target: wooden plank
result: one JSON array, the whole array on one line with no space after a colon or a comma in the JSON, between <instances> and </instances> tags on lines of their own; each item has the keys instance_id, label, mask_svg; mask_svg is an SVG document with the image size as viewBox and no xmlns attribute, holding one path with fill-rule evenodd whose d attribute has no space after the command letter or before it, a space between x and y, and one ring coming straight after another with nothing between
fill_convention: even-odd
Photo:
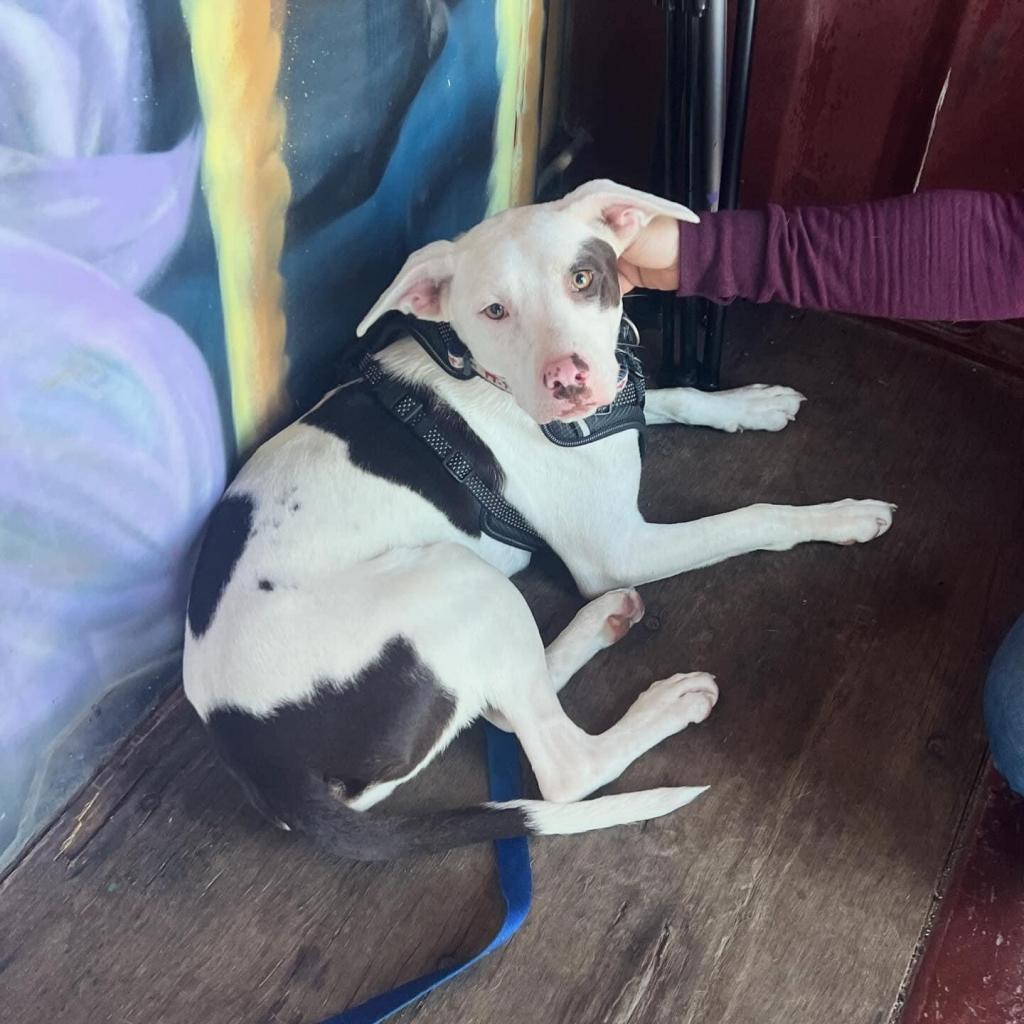
<instances>
[{"instance_id":1,"label":"wooden plank","mask_svg":"<svg viewBox=\"0 0 1024 1024\"><path fill-rule=\"evenodd\" d=\"M712 783L712 792L676 816L639 827L535 842L536 910L512 945L398 1019L408 1022L568 1021L820 1024L821 1020L885 1020L896 996L984 749L977 697L988 657L1024 600L1024 476L1018 471L1024 428L1024 384L866 325L818 316L734 314L726 380L793 384L811 397L796 424L778 436L665 428L652 435L643 503L658 520L705 514L756 501L809 501L873 495L900 503L896 526L884 540L859 548L806 547L786 554L760 554L645 588L649 617L618 646L600 655L566 691L570 713L591 730L608 726L648 682L675 670L705 668L718 674L723 697L710 722L669 741L631 768L613 790L677 783ZM178 696L161 711L0 886L0 1022L277 1022L309 1022L480 946L501 916L487 848L381 866L334 863L262 825L210 752L190 710ZM485 795L479 735L472 732L394 802L455 806ZM530 571L525 587L549 636L577 607L563 577Z\"/></svg>"}]
</instances>

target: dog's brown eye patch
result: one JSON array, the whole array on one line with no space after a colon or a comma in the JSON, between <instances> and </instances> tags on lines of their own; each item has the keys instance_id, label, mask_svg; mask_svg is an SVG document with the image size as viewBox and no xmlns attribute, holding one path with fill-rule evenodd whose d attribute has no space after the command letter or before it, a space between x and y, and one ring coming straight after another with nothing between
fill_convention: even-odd
<instances>
[{"instance_id":1,"label":"dog's brown eye patch","mask_svg":"<svg viewBox=\"0 0 1024 1024\"><path fill-rule=\"evenodd\" d=\"M593 238L582 244L570 269L569 276L572 297L580 301L598 301L602 308L617 306L621 298L619 286L616 255L611 246L601 239Z\"/></svg>"}]
</instances>

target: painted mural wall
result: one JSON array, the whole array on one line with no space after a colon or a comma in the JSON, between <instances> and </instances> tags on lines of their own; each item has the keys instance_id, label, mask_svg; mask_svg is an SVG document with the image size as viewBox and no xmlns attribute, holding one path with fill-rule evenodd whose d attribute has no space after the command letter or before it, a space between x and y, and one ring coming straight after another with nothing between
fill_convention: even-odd
<instances>
[{"instance_id":1,"label":"painted mural wall","mask_svg":"<svg viewBox=\"0 0 1024 1024\"><path fill-rule=\"evenodd\" d=\"M412 248L463 229L522 194L526 178L521 116L539 5L506 0L128 0L0 0L0 866L53 815L152 702L177 680L185 594L195 541L236 462L277 423L311 406L329 386L355 325Z\"/></svg>"}]
</instances>

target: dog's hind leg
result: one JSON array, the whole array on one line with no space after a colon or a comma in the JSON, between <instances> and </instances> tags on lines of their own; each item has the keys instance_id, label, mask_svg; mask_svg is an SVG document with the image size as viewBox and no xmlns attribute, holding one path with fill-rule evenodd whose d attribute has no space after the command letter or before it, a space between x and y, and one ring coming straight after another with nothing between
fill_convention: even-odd
<instances>
[{"instance_id":1,"label":"dog's hind leg","mask_svg":"<svg viewBox=\"0 0 1024 1024\"><path fill-rule=\"evenodd\" d=\"M608 592L591 601L580 610L569 624L546 649L545 656L551 683L556 693L560 691L576 672L599 652L623 638L630 628L643 618L644 604L638 592L630 587Z\"/></svg>"},{"instance_id":2,"label":"dog's hind leg","mask_svg":"<svg viewBox=\"0 0 1024 1024\"><path fill-rule=\"evenodd\" d=\"M617 795L578 805L574 802L615 778L637 757L668 736L707 716L718 694L713 680L704 673L672 677L649 688L615 726L600 735L589 735L572 722L559 703L555 690L593 653L618 639L643 608L633 591L608 594L585 607L546 653L531 611L514 585L493 567L464 548L448 545L409 556L410 570L385 580L380 596L389 595L389 629L407 638L420 660L459 707L444 733L409 773L366 791L350 807L366 809L429 761L461 726L491 707L504 716L520 740L538 780L544 799L490 807L490 811L516 811L526 816L526 826L532 834L566 834L651 818L674 811L700 794L700 787L672 787ZM485 821L473 836L491 838L504 833ZM410 707L393 706L386 715L409 718ZM461 824L454 830L467 841Z\"/></svg>"},{"instance_id":3,"label":"dog's hind leg","mask_svg":"<svg viewBox=\"0 0 1024 1024\"><path fill-rule=\"evenodd\" d=\"M557 694L578 671L600 651L622 639L632 626L643 618L644 604L638 592L630 587L611 591L587 603L544 651L550 685ZM484 715L491 723L506 731L513 731L506 717L491 709L486 709Z\"/></svg>"},{"instance_id":4,"label":"dog's hind leg","mask_svg":"<svg viewBox=\"0 0 1024 1024\"><path fill-rule=\"evenodd\" d=\"M637 758L669 736L707 718L719 695L713 678L705 673L676 675L651 685L616 724L600 735L589 735L568 717L556 694L570 675L598 650L619 638L643 610L638 595L631 591L610 592L587 605L545 652L531 614L512 584L502 580L504 585L491 587L495 602L501 597L501 617L478 623L490 653L484 702L489 718L516 734L534 771L544 800L559 803L573 803L616 778Z\"/></svg>"},{"instance_id":5,"label":"dog's hind leg","mask_svg":"<svg viewBox=\"0 0 1024 1024\"><path fill-rule=\"evenodd\" d=\"M520 688L521 699L500 709L521 743L535 774L544 799L559 803L575 802L618 777L633 761L665 739L690 725L706 719L717 700L718 690L713 678L704 672L675 675L655 683L642 693L623 717L604 733L591 736L572 722L559 703L551 681L541 674Z\"/></svg>"},{"instance_id":6,"label":"dog's hind leg","mask_svg":"<svg viewBox=\"0 0 1024 1024\"><path fill-rule=\"evenodd\" d=\"M616 778L635 759L669 736L707 717L718 697L714 679L703 672L674 676L651 685L616 724L600 735L590 735L573 723L561 706L556 691L583 662L623 634L630 619L638 619L642 605L632 591L604 595L585 607L546 653L530 608L513 584L497 570L464 549L448 546L417 557L421 571L402 588L399 606L396 587L392 587L391 615L407 608L418 620L402 630L448 691L458 697L460 723L491 707L515 732L536 775L544 800L563 803L576 801ZM428 593L447 595L445 601L429 600ZM670 801L684 795L673 792Z\"/></svg>"}]
</instances>

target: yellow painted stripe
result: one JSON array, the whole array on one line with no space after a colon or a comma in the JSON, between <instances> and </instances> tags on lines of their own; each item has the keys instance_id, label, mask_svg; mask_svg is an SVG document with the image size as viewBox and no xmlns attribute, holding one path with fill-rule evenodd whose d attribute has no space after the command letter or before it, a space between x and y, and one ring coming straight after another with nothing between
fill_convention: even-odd
<instances>
[{"instance_id":1,"label":"yellow painted stripe","mask_svg":"<svg viewBox=\"0 0 1024 1024\"><path fill-rule=\"evenodd\" d=\"M495 128L494 156L489 183L488 214L532 201L536 171L544 14L542 0L496 0L496 19L498 50L499 97Z\"/></svg>"},{"instance_id":2,"label":"yellow painted stripe","mask_svg":"<svg viewBox=\"0 0 1024 1024\"><path fill-rule=\"evenodd\" d=\"M284 3L273 0L181 0L190 35L194 69L205 128L202 179L216 246L235 434L240 454L254 446L283 407L286 332L279 267L284 237L285 214L290 198L290 180L282 155L285 127L285 112L276 92L281 60Z\"/></svg>"}]
</instances>

